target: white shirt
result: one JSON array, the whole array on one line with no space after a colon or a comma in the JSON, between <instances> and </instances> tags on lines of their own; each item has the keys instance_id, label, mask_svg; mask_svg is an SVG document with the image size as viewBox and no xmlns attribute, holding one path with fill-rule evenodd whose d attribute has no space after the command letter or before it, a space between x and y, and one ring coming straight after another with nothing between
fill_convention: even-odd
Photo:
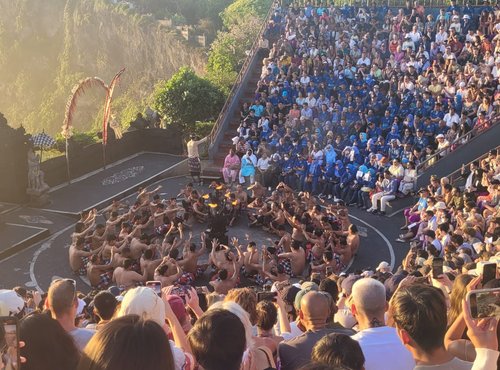
<instances>
[{"instance_id":1,"label":"white shirt","mask_svg":"<svg viewBox=\"0 0 500 370\"><path fill-rule=\"evenodd\" d=\"M303 334L304 332L299 329L296 321L294 321L290 323L291 332L289 333L286 332L282 333L281 334L285 341L290 340L299 336Z\"/></svg>"},{"instance_id":2,"label":"white shirt","mask_svg":"<svg viewBox=\"0 0 500 370\"><path fill-rule=\"evenodd\" d=\"M365 64L366 66L370 66L371 62L369 58L367 57L364 58L360 57L357 62L357 64L358 66L362 64Z\"/></svg>"},{"instance_id":3,"label":"white shirt","mask_svg":"<svg viewBox=\"0 0 500 370\"><path fill-rule=\"evenodd\" d=\"M459 359L455 357L449 362L438 365L419 365L415 367L415 370L421 370L434 369L438 370L442 369L451 370L474 370L497 369L497 360L500 352L489 349L483 348L476 348L476 358L473 363L464 361Z\"/></svg>"},{"instance_id":4,"label":"white shirt","mask_svg":"<svg viewBox=\"0 0 500 370\"><path fill-rule=\"evenodd\" d=\"M309 108L311 108L311 109L316 107L316 102L317 102L316 98L312 97L305 97L307 98L303 101L307 103L308 103Z\"/></svg>"},{"instance_id":5,"label":"white shirt","mask_svg":"<svg viewBox=\"0 0 500 370\"><path fill-rule=\"evenodd\" d=\"M415 366L415 362L411 354L403 345L397 334L396 329L386 326L382 327L370 328L361 331L351 337L359 343L365 357L365 370L412 370Z\"/></svg>"},{"instance_id":6,"label":"white shirt","mask_svg":"<svg viewBox=\"0 0 500 370\"><path fill-rule=\"evenodd\" d=\"M266 170L269 168L269 164L270 160L269 158L259 158L257 163L257 167L261 170L265 171Z\"/></svg>"},{"instance_id":7,"label":"white shirt","mask_svg":"<svg viewBox=\"0 0 500 370\"><path fill-rule=\"evenodd\" d=\"M452 127L453 123L459 123L459 117L457 113L454 113L453 115L448 112L448 114L447 112L443 118L443 119L446 123L447 127Z\"/></svg>"},{"instance_id":8,"label":"white shirt","mask_svg":"<svg viewBox=\"0 0 500 370\"><path fill-rule=\"evenodd\" d=\"M408 35L414 43L416 43L420 40L421 36L420 32L419 31L413 32L413 31L408 34Z\"/></svg>"},{"instance_id":9,"label":"white shirt","mask_svg":"<svg viewBox=\"0 0 500 370\"><path fill-rule=\"evenodd\" d=\"M448 37L448 34L444 31L442 32L440 32L436 33L435 40L436 43L439 44L445 43Z\"/></svg>"},{"instance_id":10,"label":"white shirt","mask_svg":"<svg viewBox=\"0 0 500 370\"><path fill-rule=\"evenodd\" d=\"M310 77L306 75L307 76L302 76L300 79L300 83L303 85L308 85L310 81Z\"/></svg>"},{"instance_id":11,"label":"white shirt","mask_svg":"<svg viewBox=\"0 0 500 370\"><path fill-rule=\"evenodd\" d=\"M199 157L198 145L200 144L202 140L197 141L191 140L187 143L187 147L188 157L190 158L194 158Z\"/></svg>"}]
</instances>

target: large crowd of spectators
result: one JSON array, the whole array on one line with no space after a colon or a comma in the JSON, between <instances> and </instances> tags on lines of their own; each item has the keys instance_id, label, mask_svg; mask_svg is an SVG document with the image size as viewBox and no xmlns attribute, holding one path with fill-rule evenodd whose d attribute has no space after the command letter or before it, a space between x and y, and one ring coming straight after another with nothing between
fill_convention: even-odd
<instances>
[{"instance_id":1,"label":"large crowd of spectators","mask_svg":"<svg viewBox=\"0 0 500 370\"><path fill-rule=\"evenodd\" d=\"M419 3L390 15L385 9L329 8L277 9L266 36L277 39L265 64L254 105L243 108L241 128L223 168L225 183L213 182L207 194L189 184L174 198L162 200L158 189L139 189L134 206L115 201L99 213L95 210L83 213L71 236L69 264L76 275L85 275L93 289L88 295L79 292L74 279L55 279L45 295L22 287L0 291L0 316L18 317L22 369L107 370L271 370L325 370L496 369L499 356L498 318L473 319L466 295L470 290L500 288L500 272L486 279L483 273L485 263L500 263L500 219L499 208L500 156L495 150L463 170L461 182L451 184L449 179L432 177L427 188L414 189L415 166L443 143L438 133L483 128L489 125L497 108L491 100L497 84L496 58L488 69L486 44L495 55L497 9L482 7L486 13L453 5L431 18ZM398 193L418 193L418 201L404 212L405 222L398 240L410 244L408 254L396 267L373 256L373 266L347 273L349 264L362 248L356 225L350 223L348 204L356 203L381 214ZM257 246L249 232L245 241L225 237L225 228L248 220L249 228L261 228L270 234L270 245ZM16 370L16 358L9 326L0 326L0 369ZM191 229L196 222L208 226L197 245ZM459 120L448 125L441 107ZM450 149L458 143L445 137ZM442 260L442 272L433 266ZM465 113L467 105L473 108L470 116Z\"/></svg>"},{"instance_id":2,"label":"large crowd of spectators","mask_svg":"<svg viewBox=\"0 0 500 370\"><path fill-rule=\"evenodd\" d=\"M428 10L419 2L408 1L407 8L391 9L383 6L363 7L293 6L275 11L260 46L269 48L269 56L263 59L261 76L255 91L254 101L243 104L241 111L241 122L233 139L235 157L229 153L222 170L226 182L258 181L265 186L274 186L279 180L296 190L342 199L348 204L355 204L373 210L369 197L377 191L377 181L382 183L388 170L395 182L383 190L391 196L405 195L415 191L416 168L428 160L426 167L495 123L499 111L500 25L497 21L498 8L486 5L481 7L457 6L453 0L448 8Z\"/></svg>"},{"instance_id":3,"label":"large crowd of spectators","mask_svg":"<svg viewBox=\"0 0 500 370\"><path fill-rule=\"evenodd\" d=\"M214 181L211 194L201 195L189 183L179 195L183 202L163 200L156 194L160 189L138 191L137 202L129 209L117 201L104 211L107 221L102 225L95 225L96 211L85 212L72 235L70 263L76 274L86 274L94 290L88 295L79 293L74 279L55 279L45 295L22 287L0 291L0 316L18 317L22 369L92 369L121 370L144 369L267 370L346 369L350 370L471 369L496 369L498 357L498 318L474 319L465 297L471 290L499 288L500 220L499 208L500 154L492 152L462 172L463 187L451 186L448 179L432 177L429 186L420 190L416 205L406 211L401 241L410 241L410 251L395 270L384 260L374 269L369 267L346 274L344 265L362 249L355 225L349 222L348 208L340 202L328 202L308 193L298 193L281 182L271 194L257 182L249 196L240 186L234 191ZM209 223L211 229L222 216L226 225L247 214L252 227L260 226L274 235L275 243L259 248L249 235L244 246L235 237L226 245L210 237L210 229L201 234L201 249L193 242L193 235L185 231L194 222ZM16 370L12 336L1 336L1 369ZM483 272L488 262L496 267L487 281ZM198 263L198 258L209 253L208 264ZM143 284L151 279L159 283L158 288ZM12 325L0 327L0 332L12 330ZM442 261L440 272L436 272L436 260ZM202 282L208 275L212 278L204 287Z\"/></svg>"}]
</instances>

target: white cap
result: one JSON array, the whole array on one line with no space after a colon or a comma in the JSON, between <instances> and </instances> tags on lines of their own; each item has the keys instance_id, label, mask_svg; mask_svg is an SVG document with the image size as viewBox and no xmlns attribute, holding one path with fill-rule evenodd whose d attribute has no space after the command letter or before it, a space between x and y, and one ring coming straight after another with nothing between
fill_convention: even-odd
<instances>
[{"instance_id":1,"label":"white cap","mask_svg":"<svg viewBox=\"0 0 500 370\"><path fill-rule=\"evenodd\" d=\"M386 272L390 272L391 269L389 263L385 261L382 261L378 266L376 269L376 271Z\"/></svg>"},{"instance_id":2,"label":"white cap","mask_svg":"<svg viewBox=\"0 0 500 370\"><path fill-rule=\"evenodd\" d=\"M22 311L25 305L24 299L13 290L1 289L0 292L0 316L12 316L17 314Z\"/></svg>"},{"instance_id":3,"label":"white cap","mask_svg":"<svg viewBox=\"0 0 500 370\"><path fill-rule=\"evenodd\" d=\"M131 314L137 315L143 319L148 320L153 320L161 326L165 326L165 305L160 297L151 289L147 287L138 287L128 291L124 297L119 311L117 316L120 317Z\"/></svg>"},{"instance_id":4,"label":"white cap","mask_svg":"<svg viewBox=\"0 0 500 370\"><path fill-rule=\"evenodd\" d=\"M82 314L83 310L86 306L87 305L85 301L79 298L78 299L77 316Z\"/></svg>"},{"instance_id":5,"label":"white cap","mask_svg":"<svg viewBox=\"0 0 500 370\"><path fill-rule=\"evenodd\" d=\"M434 207L437 210L443 210L447 208L445 203L441 201L440 201L436 203Z\"/></svg>"},{"instance_id":6,"label":"white cap","mask_svg":"<svg viewBox=\"0 0 500 370\"><path fill-rule=\"evenodd\" d=\"M436 137L437 139L442 138L444 138L444 135L442 134L438 134Z\"/></svg>"}]
</instances>

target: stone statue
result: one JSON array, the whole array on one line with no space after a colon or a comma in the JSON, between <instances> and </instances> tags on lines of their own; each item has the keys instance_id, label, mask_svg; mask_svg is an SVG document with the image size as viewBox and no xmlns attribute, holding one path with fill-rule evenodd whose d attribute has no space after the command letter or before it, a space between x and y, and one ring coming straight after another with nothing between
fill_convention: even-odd
<instances>
[{"instance_id":1,"label":"stone statue","mask_svg":"<svg viewBox=\"0 0 500 370\"><path fill-rule=\"evenodd\" d=\"M48 198L46 194L50 187L45 183L44 178L44 174L40 167L40 156L35 153L31 147L28 152L28 184L27 193L32 197L31 202L36 204L41 203L45 203Z\"/></svg>"}]
</instances>

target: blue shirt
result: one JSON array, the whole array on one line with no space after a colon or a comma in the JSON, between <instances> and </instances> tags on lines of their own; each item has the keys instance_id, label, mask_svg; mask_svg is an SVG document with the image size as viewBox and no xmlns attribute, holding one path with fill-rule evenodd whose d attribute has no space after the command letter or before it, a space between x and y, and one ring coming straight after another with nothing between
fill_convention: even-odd
<instances>
[{"instance_id":1,"label":"blue shirt","mask_svg":"<svg viewBox=\"0 0 500 370\"><path fill-rule=\"evenodd\" d=\"M264 111L264 106L260 104L258 105L255 104L251 106L250 109L253 109L255 112L255 116L257 117L261 117L261 116Z\"/></svg>"},{"instance_id":2,"label":"blue shirt","mask_svg":"<svg viewBox=\"0 0 500 370\"><path fill-rule=\"evenodd\" d=\"M308 169L309 166L307 161L304 159L298 159L298 157L295 161L293 167L294 165L295 173L299 176L303 176L307 173Z\"/></svg>"},{"instance_id":3,"label":"blue shirt","mask_svg":"<svg viewBox=\"0 0 500 370\"><path fill-rule=\"evenodd\" d=\"M426 199L421 197L420 197L418 201L418 205L417 210L420 211L425 210L427 208L428 204Z\"/></svg>"}]
</instances>

